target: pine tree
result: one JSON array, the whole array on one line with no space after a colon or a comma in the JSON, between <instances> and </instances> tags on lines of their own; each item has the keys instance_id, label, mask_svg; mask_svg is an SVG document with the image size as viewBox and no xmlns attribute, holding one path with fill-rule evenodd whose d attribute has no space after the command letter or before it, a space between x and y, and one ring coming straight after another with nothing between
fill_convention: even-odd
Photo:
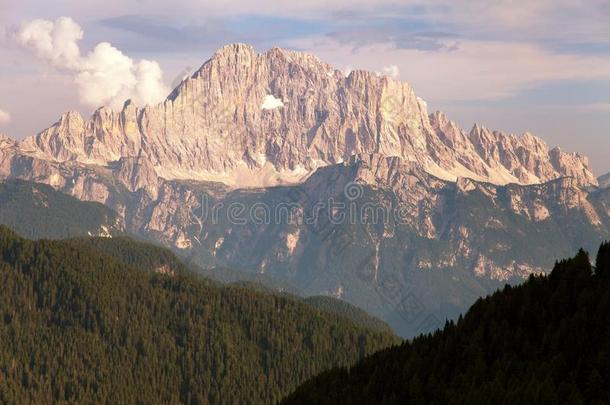
<instances>
[{"instance_id":1,"label":"pine tree","mask_svg":"<svg viewBox=\"0 0 610 405\"><path fill-rule=\"evenodd\" d=\"M610 242L603 242L600 247L596 259L595 272L599 277L608 278L610 277Z\"/></svg>"}]
</instances>

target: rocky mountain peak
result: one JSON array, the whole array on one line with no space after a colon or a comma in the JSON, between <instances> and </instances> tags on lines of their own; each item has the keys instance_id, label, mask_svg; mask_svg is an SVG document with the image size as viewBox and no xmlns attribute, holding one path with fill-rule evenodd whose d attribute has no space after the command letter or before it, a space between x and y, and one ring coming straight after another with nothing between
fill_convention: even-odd
<instances>
[{"instance_id":1,"label":"rocky mountain peak","mask_svg":"<svg viewBox=\"0 0 610 405\"><path fill-rule=\"evenodd\" d=\"M598 179L599 187L603 188L610 187L610 173L606 173L606 174L599 176Z\"/></svg>"},{"instance_id":2,"label":"rocky mountain peak","mask_svg":"<svg viewBox=\"0 0 610 405\"><path fill-rule=\"evenodd\" d=\"M235 44L221 48L191 76L180 83L162 104L140 108L128 100L120 112L102 106L87 120L75 112L67 112L55 124L20 143L0 137L0 175L49 184L80 199L104 203L118 213L128 231L181 250L189 250L206 265L291 277L313 295L345 288L345 298L370 306L372 294L393 289L382 281L389 275L400 275L409 268L409 286L416 290L424 287L447 304L425 302L426 308L456 306L455 288L471 293L482 278L505 281L543 271L542 252L558 251L556 257L594 238L608 239L610 192L588 188L597 183L584 156L555 149L528 132L521 136L494 131L478 123L468 132L440 111L431 112L409 84L359 69L346 75L310 54L276 48L259 54L249 45ZM331 233L302 222L262 224L251 221L241 227L230 221L202 221L204 196L221 204L284 204L286 196L292 203L296 194L301 203L294 215L307 213L317 202L348 200L350 208L375 208L366 212L373 221L351 226L331 227ZM298 183L295 187L272 188L267 186ZM381 311L394 317L395 305ZM251 187L257 190L237 191L233 189ZM356 277L354 267L365 271ZM477 296L488 291L478 287Z\"/></svg>"},{"instance_id":3,"label":"rocky mountain peak","mask_svg":"<svg viewBox=\"0 0 610 405\"><path fill-rule=\"evenodd\" d=\"M59 121L59 124L67 127L72 126L77 128L83 125L85 121L81 114L78 111L72 110L62 114L62 115Z\"/></svg>"},{"instance_id":4,"label":"rocky mountain peak","mask_svg":"<svg viewBox=\"0 0 610 405\"><path fill-rule=\"evenodd\" d=\"M453 125L453 124L445 114L441 111L436 111L432 112L429 117L431 122L433 125L441 127L449 125Z\"/></svg>"},{"instance_id":5,"label":"rocky mountain peak","mask_svg":"<svg viewBox=\"0 0 610 405\"><path fill-rule=\"evenodd\" d=\"M7 145L16 146L18 143L10 137L4 133L0 132L0 145Z\"/></svg>"},{"instance_id":6,"label":"rocky mountain peak","mask_svg":"<svg viewBox=\"0 0 610 405\"><path fill-rule=\"evenodd\" d=\"M415 163L436 177L450 181L463 177L500 184L511 183L531 184L571 175L584 185L597 184L585 159L577 155L549 151L544 142L530 134L519 137L489 130L478 124L467 134L441 112L428 115L426 103L417 96L409 84L367 71L354 70L347 77L312 54L275 48L259 54L250 44L231 44L220 49L191 76L178 85L164 103L140 109L128 101L120 113L104 107L95 112L90 120L85 120L76 112L66 113L57 123L33 137L27 139L19 146L24 153L55 162L73 161L104 166L108 166L124 157L138 156L141 148L145 152L152 170L161 178L220 181L232 187L263 186L301 182L318 168L338 163L360 154L377 154Z\"/></svg>"},{"instance_id":7,"label":"rocky mountain peak","mask_svg":"<svg viewBox=\"0 0 610 405\"><path fill-rule=\"evenodd\" d=\"M216 51L211 59L234 58L239 58L240 55L246 55L251 57L257 54L253 46L243 43L231 43L223 46Z\"/></svg>"}]
</instances>

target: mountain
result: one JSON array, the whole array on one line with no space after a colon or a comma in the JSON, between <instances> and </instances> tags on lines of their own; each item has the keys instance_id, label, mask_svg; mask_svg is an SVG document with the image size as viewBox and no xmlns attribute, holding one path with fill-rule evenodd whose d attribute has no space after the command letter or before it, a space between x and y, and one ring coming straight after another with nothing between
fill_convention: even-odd
<instances>
[{"instance_id":1,"label":"mountain","mask_svg":"<svg viewBox=\"0 0 610 405\"><path fill-rule=\"evenodd\" d=\"M17 145L6 145L29 157L56 162L79 162L107 167L132 190L143 188L154 194L156 176L169 180L198 180L219 181L235 187L258 186L297 182L321 167L342 162L354 155L376 153L415 162L436 176L449 180L465 177L502 184L513 182L524 184L537 183L565 176L575 177L580 184L597 184L585 157L548 148L543 141L529 134L520 137L491 131L478 125L466 134L441 113L428 114L425 102L417 97L408 84L369 72L353 71L347 76L312 55L274 48L260 55L249 45L236 44L223 47L194 74L179 85L162 104L139 109L128 101L120 113L104 108L98 109L90 120L84 120L76 111L67 113L54 125ZM60 185L66 180L55 179Z\"/></svg>"},{"instance_id":2,"label":"mountain","mask_svg":"<svg viewBox=\"0 0 610 405\"><path fill-rule=\"evenodd\" d=\"M135 266L146 270L170 274L175 273L193 272L199 275L209 276L209 272L196 266L188 267L173 253L169 249L135 240L129 237L122 236L113 238L97 237L91 237L70 239L65 242L77 247L88 247L114 257L131 266ZM334 314L352 320L356 325L390 334L393 333L390 327L384 322L370 315L361 309L339 299L327 296L316 296L301 298L282 285L274 285L272 280L261 281L256 279L245 281L233 281L228 285L274 294L280 294L284 297L302 301L310 306L325 312ZM223 274L230 273L232 269L219 269ZM245 273L242 277L250 273ZM227 284L226 279L223 284Z\"/></svg>"},{"instance_id":3,"label":"mountain","mask_svg":"<svg viewBox=\"0 0 610 405\"><path fill-rule=\"evenodd\" d=\"M513 184L502 186L462 179L457 182L443 181L412 165L393 158L373 155L356 157L343 164L321 168L300 185L251 190L238 190L219 195L204 192L194 200L193 212L208 212L208 220L200 235L196 223L191 229L198 237L197 248L190 251L203 253L191 259L213 266L218 263L243 271L258 272L301 288L306 295L328 294L346 300L385 320L402 336L413 336L441 326L446 317L456 317L478 298L500 287L506 282L515 283L553 267L553 260L545 256L550 252L559 256L585 243L589 250L609 236L610 222L607 211L610 196L607 190L585 191L568 177L538 185L522 186ZM232 216L231 207L240 209L241 216ZM346 218L337 221L338 213ZM330 203L334 204L332 217Z\"/></svg>"},{"instance_id":4,"label":"mountain","mask_svg":"<svg viewBox=\"0 0 610 405\"><path fill-rule=\"evenodd\" d=\"M82 201L55 190L50 186L17 180L10 180L0 184L0 223L33 239L49 239L74 238L66 241L78 247L92 248L114 257L131 266L142 267L151 271L193 271L198 274L224 283L263 291L269 293L282 293L291 294L293 299L298 299L299 290L287 283L283 284L261 274L237 271L229 268L215 269L203 269L191 263L190 267L183 264L170 250L154 245L137 241L121 234L118 215L99 203ZM313 307L351 319L356 324L385 332L393 333L386 323L343 301L329 296L304 297L304 302ZM85 235L102 235L98 237L76 237Z\"/></svg>"},{"instance_id":5,"label":"mountain","mask_svg":"<svg viewBox=\"0 0 610 405\"><path fill-rule=\"evenodd\" d=\"M610 396L607 384L610 374L610 244L604 244L600 249L594 275L586 253L582 250L574 258L557 263L550 275L531 276L526 283L517 287L508 286L489 297L478 300L458 323L447 322L443 330L414 339L399 346L383 350L363 360L352 368L339 368L323 373L304 384L282 402L286 404L348 404L357 403L394 404L447 403L609 403Z\"/></svg>"},{"instance_id":6,"label":"mountain","mask_svg":"<svg viewBox=\"0 0 610 405\"><path fill-rule=\"evenodd\" d=\"M388 333L393 333L389 325L375 317L370 315L361 309L337 298L326 296L313 296L303 299L306 303L323 311L331 313L350 319L357 325L365 327L373 330L377 330Z\"/></svg>"},{"instance_id":7,"label":"mountain","mask_svg":"<svg viewBox=\"0 0 610 405\"><path fill-rule=\"evenodd\" d=\"M114 212L101 203L82 201L58 191L47 185L15 180L10 180L0 184L0 223L9 227L29 238L61 238L90 235L101 236L110 236L120 234L123 229L122 219Z\"/></svg>"},{"instance_id":8,"label":"mountain","mask_svg":"<svg viewBox=\"0 0 610 405\"><path fill-rule=\"evenodd\" d=\"M564 257L582 245L590 249L609 236L610 191L599 188L585 157L550 147L532 134L510 135L478 125L465 132L440 112L430 113L408 84L369 72L353 71L347 76L310 54L274 48L260 55L250 46L238 44L224 47L158 105L140 108L127 101L121 112L100 107L88 121L75 112L65 113L55 125L19 143L3 137L0 143L0 176L47 183L56 189L83 200L101 202L119 214L127 232L170 247L219 279L230 279L246 273L300 290L303 294L332 296L348 301L385 320L402 335L411 336L433 329L468 308L473 301L507 282L518 282L552 267L551 257ZM228 267L235 270L226 277L217 273ZM342 212L354 215L333 218Z\"/></svg>"},{"instance_id":9,"label":"mountain","mask_svg":"<svg viewBox=\"0 0 610 405\"><path fill-rule=\"evenodd\" d=\"M298 299L236 287L224 287L193 275L168 251L125 239L64 240L60 241L44 240L34 242L23 239L1 225L0 230L0 274L3 290L0 300L0 365L0 400L6 403L81 402L144 403L274 403L306 379L328 368L351 364L365 355L399 342L395 335L358 326L346 318L313 307Z\"/></svg>"},{"instance_id":10,"label":"mountain","mask_svg":"<svg viewBox=\"0 0 610 405\"><path fill-rule=\"evenodd\" d=\"M64 245L68 245L76 249L87 250L93 250L104 255L110 256L126 265L150 272L155 272L165 274L184 274L197 271L193 268L190 268L185 264L170 250L166 248L137 240L127 236L112 237L114 238L96 237L82 237L66 239L61 241Z\"/></svg>"},{"instance_id":11,"label":"mountain","mask_svg":"<svg viewBox=\"0 0 610 405\"><path fill-rule=\"evenodd\" d=\"M610 186L610 173L606 173L606 174L599 176L597 180L598 180L599 186L603 188L606 188Z\"/></svg>"}]
</instances>

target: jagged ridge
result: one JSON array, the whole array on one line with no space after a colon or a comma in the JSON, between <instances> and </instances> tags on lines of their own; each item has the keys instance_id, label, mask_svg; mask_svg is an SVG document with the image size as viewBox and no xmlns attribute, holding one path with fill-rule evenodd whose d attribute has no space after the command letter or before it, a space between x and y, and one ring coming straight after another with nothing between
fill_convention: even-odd
<instances>
[{"instance_id":1,"label":"jagged ridge","mask_svg":"<svg viewBox=\"0 0 610 405\"><path fill-rule=\"evenodd\" d=\"M235 187L260 186L301 182L317 168L341 162L356 154L377 153L416 162L436 176L451 181L464 177L500 184L512 183L534 184L565 176L574 177L580 185L598 184L585 157L548 148L543 141L528 133L521 137L490 131L476 124L468 135L439 111L428 116L426 103L418 98L409 84L364 71L353 71L347 76L312 55L275 48L260 54L249 45L236 44L223 47L195 73L180 84L162 104L140 108L128 102L120 113L103 106L88 121L75 112L68 112L53 126L22 142L17 153L58 162L74 161L105 166L121 159L137 157L144 153L156 174L166 179L186 179L219 181ZM278 102L269 108L263 106L266 96Z\"/></svg>"}]
</instances>

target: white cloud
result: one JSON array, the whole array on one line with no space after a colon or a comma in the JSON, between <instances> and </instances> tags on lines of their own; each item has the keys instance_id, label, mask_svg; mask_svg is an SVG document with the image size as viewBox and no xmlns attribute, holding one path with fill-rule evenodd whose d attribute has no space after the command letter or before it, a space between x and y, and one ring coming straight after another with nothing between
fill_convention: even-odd
<instances>
[{"instance_id":1,"label":"white cloud","mask_svg":"<svg viewBox=\"0 0 610 405\"><path fill-rule=\"evenodd\" d=\"M71 18L61 17L54 22L41 19L37 19L23 25L17 36L18 41L23 45L35 51L38 57L47 60L55 67L73 69L78 69L81 63L80 52L77 42L81 40L83 36L83 32L80 27Z\"/></svg>"},{"instance_id":2,"label":"white cloud","mask_svg":"<svg viewBox=\"0 0 610 405\"><path fill-rule=\"evenodd\" d=\"M176 88L183 80L187 79L191 75L193 71L193 67L191 66L187 66L177 74L176 75L173 80L172 79L171 86L172 88Z\"/></svg>"},{"instance_id":3,"label":"white cloud","mask_svg":"<svg viewBox=\"0 0 610 405\"><path fill-rule=\"evenodd\" d=\"M285 106L282 100L277 98L272 95L266 95L266 96L261 107L263 109L268 110L277 108Z\"/></svg>"},{"instance_id":4,"label":"white cloud","mask_svg":"<svg viewBox=\"0 0 610 405\"><path fill-rule=\"evenodd\" d=\"M136 93L144 100L155 100L162 101L168 94L168 88L163 83L163 71L157 62L148 60L141 60L136 67L136 76L138 79L135 88Z\"/></svg>"},{"instance_id":5,"label":"white cloud","mask_svg":"<svg viewBox=\"0 0 610 405\"><path fill-rule=\"evenodd\" d=\"M383 74L390 77L394 79L397 79L399 75L399 69L397 65L394 64L383 67L382 70Z\"/></svg>"},{"instance_id":6,"label":"white cloud","mask_svg":"<svg viewBox=\"0 0 610 405\"><path fill-rule=\"evenodd\" d=\"M1 109L0 110L0 125L4 125L9 123L11 121L11 117L10 113Z\"/></svg>"},{"instance_id":7,"label":"white cloud","mask_svg":"<svg viewBox=\"0 0 610 405\"><path fill-rule=\"evenodd\" d=\"M39 19L31 21L23 25L16 35L17 42L35 52L37 56L57 68L66 70L74 75L74 80L77 85L80 99L83 104L94 107L106 105L119 109L127 99L131 99L138 105L155 104L163 100L169 91L162 81L162 71L157 62L144 60L137 63L107 42L98 43L93 50L86 55L82 55L78 43L83 38L83 32L78 24L68 17L60 17L55 22Z\"/></svg>"}]
</instances>

